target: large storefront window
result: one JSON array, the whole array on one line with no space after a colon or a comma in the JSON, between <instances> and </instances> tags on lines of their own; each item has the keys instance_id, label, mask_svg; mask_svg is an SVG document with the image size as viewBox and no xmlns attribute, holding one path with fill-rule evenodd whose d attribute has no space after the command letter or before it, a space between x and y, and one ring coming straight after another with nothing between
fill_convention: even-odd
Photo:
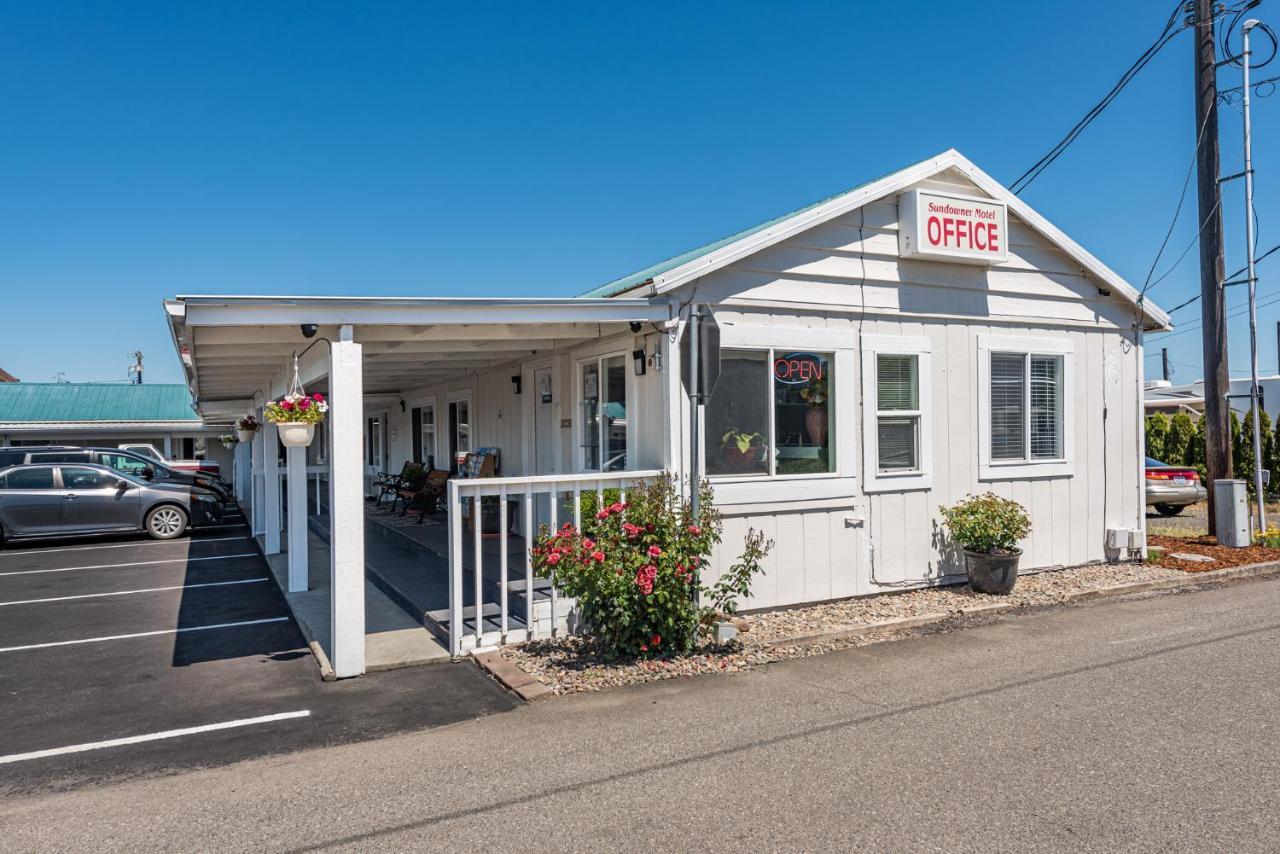
<instances>
[{"instance_id":1,"label":"large storefront window","mask_svg":"<svg viewBox=\"0 0 1280 854\"><path fill-rule=\"evenodd\" d=\"M721 371L715 390L706 407L707 474L777 476L830 473L836 469L831 441L831 354L778 350L722 350Z\"/></svg>"},{"instance_id":2,"label":"large storefront window","mask_svg":"<svg viewBox=\"0 0 1280 854\"><path fill-rule=\"evenodd\" d=\"M582 453L582 466L584 470L617 471L627 469L627 433L626 360L622 354L592 360L581 365L581 404L583 409L581 445Z\"/></svg>"}]
</instances>

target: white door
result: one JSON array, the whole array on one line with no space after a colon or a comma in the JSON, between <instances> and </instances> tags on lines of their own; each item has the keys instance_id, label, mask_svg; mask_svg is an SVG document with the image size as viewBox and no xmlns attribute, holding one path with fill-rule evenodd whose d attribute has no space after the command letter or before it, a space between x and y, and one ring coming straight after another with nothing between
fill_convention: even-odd
<instances>
[{"instance_id":1,"label":"white door","mask_svg":"<svg viewBox=\"0 0 1280 854\"><path fill-rule=\"evenodd\" d=\"M540 367L533 372L534 412L534 474L541 475L557 473L557 448L558 436L554 416L552 369ZM534 508L535 532L541 525L550 523L549 503L550 498L547 494L538 498Z\"/></svg>"}]
</instances>

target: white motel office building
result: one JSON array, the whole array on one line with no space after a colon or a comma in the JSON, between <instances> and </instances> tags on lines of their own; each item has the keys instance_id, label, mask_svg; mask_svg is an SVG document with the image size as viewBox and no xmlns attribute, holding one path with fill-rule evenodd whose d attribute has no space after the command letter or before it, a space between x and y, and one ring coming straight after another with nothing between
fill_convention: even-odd
<instances>
[{"instance_id":1,"label":"white motel office building","mask_svg":"<svg viewBox=\"0 0 1280 854\"><path fill-rule=\"evenodd\" d=\"M1146 547L1142 467L1143 333L1169 327L1169 319L1113 271L954 150L594 289L576 299L182 296L165 302L168 322L198 409L210 422L229 421L286 392L296 363L305 388L328 394L332 411L312 446L280 456L270 425L238 453L237 488L268 554L288 550L290 589L307 587L307 513L324 513L329 537L331 660L338 676L359 675L365 668L364 592L366 535L374 475L416 461L451 469L459 455L486 449L497 456L494 477L450 479L440 526L444 560L423 562L421 573L436 573L448 599L429 621L455 655L561 629L570 604L528 571L526 534L542 523L571 521L576 494L623 487L667 469L686 479L690 471L692 405L682 383L681 338L692 310L712 317L719 329L720 375L700 414L699 473L709 478L726 525L712 574L736 557L747 528L762 529L776 544L745 608L781 607L941 583L963 577L963 560L941 540L939 507L988 489L1021 502L1030 512L1034 529L1024 544L1023 569L1065 567L1135 556ZM498 532L468 522L480 498L502 507Z\"/></svg>"}]
</instances>

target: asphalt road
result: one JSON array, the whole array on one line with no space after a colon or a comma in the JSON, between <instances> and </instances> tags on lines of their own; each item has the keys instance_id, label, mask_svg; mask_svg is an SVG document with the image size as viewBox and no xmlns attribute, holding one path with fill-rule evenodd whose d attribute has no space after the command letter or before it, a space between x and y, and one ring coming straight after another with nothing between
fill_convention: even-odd
<instances>
[{"instance_id":1,"label":"asphalt road","mask_svg":"<svg viewBox=\"0 0 1280 854\"><path fill-rule=\"evenodd\" d=\"M1280 582L1267 580L1204 591L1082 606L1008 618L980 627L855 649L752 671L547 701L448 727L171 777L0 802L0 825L10 850L488 850L496 845L534 851L675 850L909 850L914 851L1275 850L1280 827L1276 782L1280 777Z\"/></svg>"},{"instance_id":2,"label":"asphalt road","mask_svg":"<svg viewBox=\"0 0 1280 854\"><path fill-rule=\"evenodd\" d=\"M0 795L68 789L370 738L447 723L514 707L515 701L470 665L441 665L325 684L262 557L241 526L200 532L192 538L160 543L138 538L45 542L0 550ZM145 739L130 745L103 744L122 739ZM83 746L93 749L50 755L43 754Z\"/></svg>"}]
</instances>

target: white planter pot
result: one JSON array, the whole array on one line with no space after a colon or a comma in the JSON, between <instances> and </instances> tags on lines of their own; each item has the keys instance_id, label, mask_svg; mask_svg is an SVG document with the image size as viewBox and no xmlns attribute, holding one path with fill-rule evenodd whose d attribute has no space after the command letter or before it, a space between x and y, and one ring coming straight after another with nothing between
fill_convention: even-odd
<instances>
[{"instance_id":1,"label":"white planter pot","mask_svg":"<svg viewBox=\"0 0 1280 854\"><path fill-rule=\"evenodd\" d=\"M224 448L231 450L235 448L238 442L227 440L221 442Z\"/></svg>"},{"instance_id":2,"label":"white planter pot","mask_svg":"<svg viewBox=\"0 0 1280 854\"><path fill-rule=\"evenodd\" d=\"M286 447L307 447L313 442L315 423L292 422L276 423L276 425L281 443Z\"/></svg>"},{"instance_id":3,"label":"white planter pot","mask_svg":"<svg viewBox=\"0 0 1280 854\"><path fill-rule=\"evenodd\" d=\"M257 431L255 430L247 430L238 428L236 432L238 438L241 443L248 443L252 442Z\"/></svg>"}]
</instances>

